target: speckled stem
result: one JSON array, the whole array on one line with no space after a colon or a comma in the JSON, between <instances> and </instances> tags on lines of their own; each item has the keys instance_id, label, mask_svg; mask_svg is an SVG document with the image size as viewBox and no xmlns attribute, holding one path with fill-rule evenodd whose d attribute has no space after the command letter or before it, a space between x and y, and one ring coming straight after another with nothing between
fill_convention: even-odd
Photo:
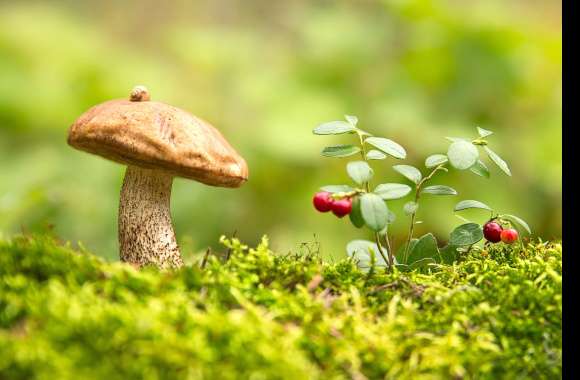
<instances>
[{"instance_id":1,"label":"speckled stem","mask_svg":"<svg viewBox=\"0 0 580 380\"><path fill-rule=\"evenodd\" d=\"M128 166L121 191L119 213L119 231L120 257L122 261L130 263L137 267L141 267L149 264L155 265L163 269L181 267L183 263L175 237L170 214L170 201L173 176L158 170L145 169L133 166Z\"/></svg>"}]
</instances>

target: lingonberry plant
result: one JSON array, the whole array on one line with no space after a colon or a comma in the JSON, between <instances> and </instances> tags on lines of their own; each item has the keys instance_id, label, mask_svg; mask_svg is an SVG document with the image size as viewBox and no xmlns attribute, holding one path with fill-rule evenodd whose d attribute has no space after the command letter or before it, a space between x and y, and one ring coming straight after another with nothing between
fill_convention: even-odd
<instances>
[{"instance_id":1,"label":"lingonberry plant","mask_svg":"<svg viewBox=\"0 0 580 380\"><path fill-rule=\"evenodd\" d=\"M531 230L528 224L524 220L517 216L511 214L497 213L489 206L479 201L473 200L465 200L456 204L454 211L457 212L469 209L477 209L484 210L490 213L490 218L482 227L477 224L464 219L467 223L458 227L452 232L450 242L460 246L472 246L485 238L487 244L493 244L501 242L507 244L511 244L519 239L521 244L520 232L525 232L531 235Z\"/></svg>"},{"instance_id":2,"label":"lingonberry plant","mask_svg":"<svg viewBox=\"0 0 580 380\"><path fill-rule=\"evenodd\" d=\"M368 227L373 233L374 241L354 240L346 245L349 256L357 258L360 268L367 269L377 266L391 268L396 265L402 269L412 269L427 266L434 263L451 263L459 252L474 245L485 236L489 242L504 242L510 244L518 238L518 232L510 229L512 221L530 232L527 224L519 218L512 215L495 215L489 206L477 201L463 201L456 205L455 211L471 208L483 208L492 212L491 218L485 227L469 221L452 231L448 246L440 249L433 234L429 233L417 239L413 237L420 202L424 195L458 195L457 191L449 186L430 183L438 172L446 172L451 168L459 170L468 170L475 174L487 178L491 177L489 170L480 157L481 148L506 175L512 176L506 161L488 147L487 137L493 132L477 127L478 136L474 139L447 137L450 142L447 154L434 154L425 159L425 166L428 171L425 176L417 167L399 164L391 167L412 183L413 187L403 183L387 182L372 186L374 172L370 163L390 158L401 160L406 158L406 151L402 146L390 139L374 136L358 127L358 117L345 115L345 121L334 121L321 124L312 131L317 135L336 135L349 134L356 137L356 144L344 144L325 147L321 152L324 157L344 158L360 155L360 159L346 163L346 170L354 185L325 185L313 197L314 207L321 212L331 211L340 218L348 214L352 224L357 228ZM395 252L390 239L388 226L395 221L396 215L388 206L388 201L407 197L411 192L413 198L404 205L403 212L411 218L406 242Z\"/></svg>"}]
</instances>

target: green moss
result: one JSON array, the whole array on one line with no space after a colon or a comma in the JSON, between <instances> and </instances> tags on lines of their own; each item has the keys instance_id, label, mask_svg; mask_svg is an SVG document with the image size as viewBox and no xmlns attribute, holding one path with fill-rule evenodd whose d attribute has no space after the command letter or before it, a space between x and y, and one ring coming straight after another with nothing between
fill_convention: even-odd
<instances>
[{"instance_id":1,"label":"green moss","mask_svg":"<svg viewBox=\"0 0 580 380\"><path fill-rule=\"evenodd\" d=\"M316 254L278 256L269 251L266 239L255 249L249 249L236 240L223 242L231 249L231 259L225 264L212 256L204 270L191 266L176 272L161 273L151 268L139 272L121 263L107 263L87 253L79 253L45 238L18 238L0 243L0 379L238 379L395 378L399 379L470 378L561 378L562 316L562 245L531 242L525 252L500 246L464 257L459 263L426 273L362 274L351 261L324 264Z\"/></svg>"}]
</instances>

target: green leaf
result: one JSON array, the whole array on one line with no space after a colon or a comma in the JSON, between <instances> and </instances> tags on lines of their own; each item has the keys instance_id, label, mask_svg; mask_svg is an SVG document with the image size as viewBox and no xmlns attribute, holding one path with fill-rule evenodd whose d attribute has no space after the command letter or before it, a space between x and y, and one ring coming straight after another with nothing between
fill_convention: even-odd
<instances>
[{"instance_id":1,"label":"green leaf","mask_svg":"<svg viewBox=\"0 0 580 380\"><path fill-rule=\"evenodd\" d=\"M422 236L413 247L408 256L407 264L413 264L413 263L423 259L431 259L436 262L440 261L440 256L438 247L436 239L432 233L429 233Z\"/></svg>"},{"instance_id":2,"label":"green leaf","mask_svg":"<svg viewBox=\"0 0 580 380\"><path fill-rule=\"evenodd\" d=\"M404 264L404 256L405 248L408 244L404 243L399 248L396 253L395 257L397 261L398 262ZM409 249L409 254L413 249L413 248L418 241L419 239L414 238L410 240Z\"/></svg>"},{"instance_id":3,"label":"green leaf","mask_svg":"<svg viewBox=\"0 0 580 380\"><path fill-rule=\"evenodd\" d=\"M480 241L483 237L483 233L482 226L476 223L467 223L457 227L451 232L449 244L457 246L465 246L472 245Z\"/></svg>"},{"instance_id":4,"label":"green leaf","mask_svg":"<svg viewBox=\"0 0 580 380\"><path fill-rule=\"evenodd\" d=\"M354 161L348 163L346 169L347 167L347 174L351 177L353 181L360 185L367 182L371 179L373 175L373 171L366 161Z\"/></svg>"},{"instance_id":5,"label":"green leaf","mask_svg":"<svg viewBox=\"0 0 580 380\"><path fill-rule=\"evenodd\" d=\"M442 263L449 265L453 264L457 257L457 248L459 247L451 244L449 244L445 246L446 247L440 249L440 253L442 261Z\"/></svg>"},{"instance_id":6,"label":"green leaf","mask_svg":"<svg viewBox=\"0 0 580 380\"><path fill-rule=\"evenodd\" d=\"M450 142L467 141L468 141L468 140L464 138L450 137L446 137L444 138L450 141Z\"/></svg>"},{"instance_id":7,"label":"green leaf","mask_svg":"<svg viewBox=\"0 0 580 380\"><path fill-rule=\"evenodd\" d=\"M404 204L403 209L406 215L410 215L416 212L418 208L418 203L414 202L415 201L411 201Z\"/></svg>"},{"instance_id":8,"label":"green leaf","mask_svg":"<svg viewBox=\"0 0 580 380\"><path fill-rule=\"evenodd\" d=\"M490 207L483 203L475 200L463 200L456 204L455 208L454 209L455 212L467 209L473 208L482 209L490 211L493 211Z\"/></svg>"},{"instance_id":9,"label":"green leaf","mask_svg":"<svg viewBox=\"0 0 580 380\"><path fill-rule=\"evenodd\" d=\"M479 127L477 127L477 129L478 133L481 138L484 138L493 134L493 132Z\"/></svg>"},{"instance_id":10,"label":"green leaf","mask_svg":"<svg viewBox=\"0 0 580 380\"><path fill-rule=\"evenodd\" d=\"M421 181L422 177L422 175L420 171L416 168L412 166L408 165L396 165L392 168L404 176L408 179L417 184Z\"/></svg>"},{"instance_id":11,"label":"green leaf","mask_svg":"<svg viewBox=\"0 0 580 380\"><path fill-rule=\"evenodd\" d=\"M456 190L448 186L442 185L431 185L433 186L428 186L424 188L421 192L421 194L426 193L426 194L443 195L456 195L458 194Z\"/></svg>"},{"instance_id":12,"label":"green leaf","mask_svg":"<svg viewBox=\"0 0 580 380\"><path fill-rule=\"evenodd\" d=\"M528 224L522 219L514 215L508 214L503 214L499 217L502 218L507 219L512 222L513 222L517 225L518 225L524 229L530 234L532 233L530 228Z\"/></svg>"},{"instance_id":13,"label":"green leaf","mask_svg":"<svg viewBox=\"0 0 580 380\"><path fill-rule=\"evenodd\" d=\"M377 150L374 150L374 149L367 152L366 158L370 160L382 160L387 158L387 155Z\"/></svg>"},{"instance_id":14,"label":"green leaf","mask_svg":"<svg viewBox=\"0 0 580 380\"><path fill-rule=\"evenodd\" d=\"M486 165L482 161L478 159L476 163L470 168L470 171L477 175L487 178L490 178L490 174L488 169Z\"/></svg>"},{"instance_id":15,"label":"green leaf","mask_svg":"<svg viewBox=\"0 0 580 380\"><path fill-rule=\"evenodd\" d=\"M375 267L387 267L388 265L383 258L380 253L376 243L366 240L353 240L348 243L346 247L348 257L350 257L357 260L357 264L360 269L367 271L370 269L372 260L371 255L372 253L374 255L375 263ZM384 250L385 255L388 253Z\"/></svg>"},{"instance_id":16,"label":"green leaf","mask_svg":"<svg viewBox=\"0 0 580 380\"><path fill-rule=\"evenodd\" d=\"M337 145L325 147L322 151L322 156L329 157L346 157L351 156L360 152L361 148L357 146L351 145Z\"/></svg>"},{"instance_id":17,"label":"green leaf","mask_svg":"<svg viewBox=\"0 0 580 380\"><path fill-rule=\"evenodd\" d=\"M511 172L506 162L498 155L494 152L488 147L484 145L484 149L487 153L490 158L506 175L511 176Z\"/></svg>"},{"instance_id":18,"label":"green leaf","mask_svg":"<svg viewBox=\"0 0 580 380\"><path fill-rule=\"evenodd\" d=\"M412 191L411 187L405 184L393 183L384 183L386 184L381 184L376 187L373 192L378 195L385 200L390 200L399 199L404 197Z\"/></svg>"},{"instance_id":19,"label":"green leaf","mask_svg":"<svg viewBox=\"0 0 580 380\"><path fill-rule=\"evenodd\" d=\"M360 228L364 226L365 222L362 216L360 205L360 201L359 197L354 197L352 200L352 209L350 214L349 215L350 220L352 223L356 228Z\"/></svg>"},{"instance_id":20,"label":"green leaf","mask_svg":"<svg viewBox=\"0 0 580 380\"><path fill-rule=\"evenodd\" d=\"M442 154L436 154L429 156L425 161L425 166L428 168L432 168L445 163L448 162L448 158L446 155Z\"/></svg>"},{"instance_id":21,"label":"green leaf","mask_svg":"<svg viewBox=\"0 0 580 380\"><path fill-rule=\"evenodd\" d=\"M469 168L475 164L479 156L479 153L476 147L472 143L465 141L456 141L450 145L447 154L449 160L451 165L455 168L459 170L464 170Z\"/></svg>"},{"instance_id":22,"label":"green leaf","mask_svg":"<svg viewBox=\"0 0 580 380\"><path fill-rule=\"evenodd\" d=\"M323 192L324 191L331 193L335 193L350 192L356 190L352 187L347 185L328 185L320 188Z\"/></svg>"},{"instance_id":23,"label":"green leaf","mask_svg":"<svg viewBox=\"0 0 580 380\"><path fill-rule=\"evenodd\" d=\"M374 231L378 232L385 228L388 223L388 208L383 199L377 195L372 193L362 194L360 198L360 204L362 216L367 226Z\"/></svg>"},{"instance_id":24,"label":"green leaf","mask_svg":"<svg viewBox=\"0 0 580 380\"><path fill-rule=\"evenodd\" d=\"M370 137L365 140L365 142L373 146L383 152L395 158L400 159L404 159L406 156L406 152L404 148L400 145L393 141L389 139L378 137Z\"/></svg>"},{"instance_id":25,"label":"green leaf","mask_svg":"<svg viewBox=\"0 0 580 380\"><path fill-rule=\"evenodd\" d=\"M333 122L328 122L321 124L315 128L314 127L313 133L319 135L334 135L338 134L351 133L355 131L355 127L351 124L347 122L343 121L331 121Z\"/></svg>"},{"instance_id":26,"label":"green leaf","mask_svg":"<svg viewBox=\"0 0 580 380\"><path fill-rule=\"evenodd\" d=\"M358 122L358 117L351 115L345 115L345 118L351 125L356 126Z\"/></svg>"}]
</instances>

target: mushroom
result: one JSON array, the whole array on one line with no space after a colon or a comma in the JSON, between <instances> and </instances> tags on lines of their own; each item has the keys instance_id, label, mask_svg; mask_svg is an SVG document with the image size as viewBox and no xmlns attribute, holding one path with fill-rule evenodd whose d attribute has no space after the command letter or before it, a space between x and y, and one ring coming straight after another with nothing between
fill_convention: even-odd
<instances>
[{"instance_id":1,"label":"mushroom","mask_svg":"<svg viewBox=\"0 0 580 380\"><path fill-rule=\"evenodd\" d=\"M212 186L235 188L240 186L248 179L248 169L245 161L224 138L218 130L203 120L180 109L160 102L150 101L150 94L144 86L137 86L131 91L130 100L119 99L108 101L92 107L78 118L70 128L67 142L74 148L100 156L127 166L121 191L118 221L118 235L120 247L120 259L137 267L152 264L162 268L173 268L182 266L183 262L171 222L170 200L173 177L180 177L194 180Z\"/></svg>"}]
</instances>

